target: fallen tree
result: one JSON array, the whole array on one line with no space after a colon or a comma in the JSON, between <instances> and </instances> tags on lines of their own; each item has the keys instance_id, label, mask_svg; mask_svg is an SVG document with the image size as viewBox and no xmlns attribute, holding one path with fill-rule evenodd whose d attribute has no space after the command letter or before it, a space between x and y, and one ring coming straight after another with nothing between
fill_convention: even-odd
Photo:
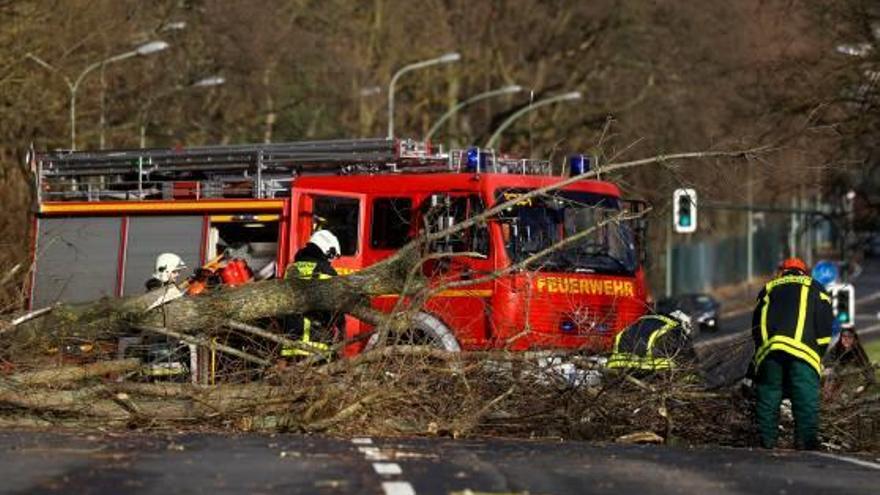
<instances>
[{"instance_id":1,"label":"fallen tree","mask_svg":"<svg viewBox=\"0 0 880 495\"><path fill-rule=\"evenodd\" d=\"M383 346L391 337L407 328L411 317L437 291L477 284L522 269L591 232L586 230L503 270L466 280L425 277L424 263L449 256L429 249L434 241L489 220L509 206L595 175L674 159L748 156L751 152L688 153L615 164L525 194L442 231L427 231L389 258L353 274L322 280L276 279L220 290L204 296L179 298L150 309L164 294L160 291L125 299L106 299L82 305L58 305L0 322L4 357L21 370L0 380L0 425L189 427L255 430L381 434L554 436L595 440L652 441L751 445L753 433L749 402L735 389L708 391L681 372L650 384L632 377L608 375L599 383L595 382L596 362L582 360L577 354L557 353L577 366L573 375L542 355L500 351L456 354L424 346ZM141 383L134 380L143 370L144 362L95 354L93 362L65 366L59 352L38 358L47 350L111 340L136 330L211 349L236 364L236 371L208 386L185 383ZM283 368L272 366L279 346L296 347L298 343L256 324L265 318L314 311L351 315L375 326L377 338L372 349L350 360L309 359ZM858 412L849 415L834 438L851 449L864 448L851 434ZM732 354L752 354L737 341L704 356L707 362L721 363ZM388 315L372 309L369 301L382 294L399 294L397 307ZM855 411L874 411L878 400L867 397ZM623 214L607 221L611 222L634 218Z\"/></svg>"}]
</instances>

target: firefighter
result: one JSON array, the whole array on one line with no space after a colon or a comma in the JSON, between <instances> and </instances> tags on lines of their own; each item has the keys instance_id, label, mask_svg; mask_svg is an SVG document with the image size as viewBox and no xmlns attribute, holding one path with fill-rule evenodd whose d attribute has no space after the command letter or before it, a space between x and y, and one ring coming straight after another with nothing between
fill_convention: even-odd
<instances>
[{"instance_id":1,"label":"firefighter","mask_svg":"<svg viewBox=\"0 0 880 495\"><path fill-rule=\"evenodd\" d=\"M177 284L177 280L181 272L186 266L181 257L173 253L162 253L156 259L155 266L155 270L150 279L145 283L146 289L148 292L159 288Z\"/></svg>"},{"instance_id":2,"label":"firefighter","mask_svg":"<svg viewBox=\"0 0 880 495\"><path fill-rule=\"evenodd\" d=\"M756 373L755 385L757 422L762 448L774 448L777 442L780 405L784 397L790 398L795 422L795 447L799 449L815 449L818 445L819 390L822 356L831 338L833 316L830 296L826 294L821 285L808 276L806 264L800 258L789 258L780 263L777 277L766 284L757 297L758 302L754 312L752 333L755 344L754 369Z\"/></svg>"},{"instance_id":3,"label":"firefighter","mask_svg":"<svg viewBox=\"0 0 880 495\"><path fill-rule=\"evenodd\" d=\"M317 230L310 238L308 243L295 254L294 262L288 269L287 278L293 277L301 279L326 279L338 275L330 262L341 254L340 243L334 234L328 230ZM314 352L299 348L282 348L282 356L288 357L303 356L310 356L316 353L325 353L329 348L328 342L332 342L332 332L333 320L332 315L325 312L312 312L308 314L294 316L289 321L289 328L296 337L298 341L314 349Z\"/></svg>"},{"instance_id":4,"label":"firefighter","mask_svg":"<svg viewBox=\"0 0 880 495\"><path fill-rule=\"evenodd\" d=\"M668 315L660 314L650 314L643 316L619 333L615 339L612 353L607 363L608 368L631 372L641 375L648 375L658 371L670 371L694 359L693 348L690 336L691 330L691 318L681 311L674 311Z\"/></svg>"}]
</instances>

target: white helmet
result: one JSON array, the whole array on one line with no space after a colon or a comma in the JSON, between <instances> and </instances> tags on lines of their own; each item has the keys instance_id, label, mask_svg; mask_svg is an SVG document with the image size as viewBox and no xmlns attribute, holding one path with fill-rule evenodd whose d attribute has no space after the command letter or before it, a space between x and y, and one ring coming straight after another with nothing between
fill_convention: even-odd
<instances>
[{"instance_id":1,"label":"white helmet","mask_svg":"<svg viewBox=\"0 0 880 495\"><path fill-rule=\"evenodd\" d=\"M181 257L173 253L162 253L156 258L154 277L164 283L171 282L178 272L186 266Z\"/></svg>"},{"instance_id":2,"label":"white helmet","mask_svg":"<svg viewBox=\"0 0 880 495\"><path fill-rule=\"evenodd\" d=\"M687 314L680 310L675 310L669 314L669 316L679 321L683 329L686 334L690 334L692 329L692 322L691 318Z\"/></svg>"},{"instance_id":3,"label":"white helmet","mask_svg":"<svg viewBox=\"0 0 880 495\"><path fill-rule=\"evenodd\" d=\"M332 259L341 255L341 250L339 242L336 236L328 230L319 230L314 232L309 240L309 242L316 245L328 258Z\"/></svg>"}]
</instances>

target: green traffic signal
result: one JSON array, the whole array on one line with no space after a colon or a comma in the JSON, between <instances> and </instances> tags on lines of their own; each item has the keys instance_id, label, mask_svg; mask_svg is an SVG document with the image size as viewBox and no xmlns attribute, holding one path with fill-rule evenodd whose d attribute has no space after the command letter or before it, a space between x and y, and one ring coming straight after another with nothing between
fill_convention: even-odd
<instances>
[{"instance_id":1,"label":"green traffic signal","mask_svg":"<svg viewBox=\"0 0 880 495\"><path fill-rule=\"evenodd\" d=\"M691 210L692 204L689 196L683 194L679 199L678 211L679 217L678 216L679 225L683 227L687 227L691 226L692 222L692 215Z\"/></svg>"}]
</instances>

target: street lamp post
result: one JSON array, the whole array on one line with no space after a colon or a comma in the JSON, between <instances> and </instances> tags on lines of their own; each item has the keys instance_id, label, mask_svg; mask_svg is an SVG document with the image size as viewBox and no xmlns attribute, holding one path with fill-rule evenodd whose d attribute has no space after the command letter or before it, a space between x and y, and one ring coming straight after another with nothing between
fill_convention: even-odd
<instances>
[{"instance_id":1,"label":"street lamp post","mask_svg":"<svg viewBox=\"0 0 880 495\"><path fill-rule=\"evenodd\" d=\"M491 148L500 137L501 133L516 120L523 115L538 108L554 103L563 101L578 100L582 98L582 93L575 91L547 98L526 106L513 114L501 124L491 136L484 146L484 148Z\"/></svg>"},{"instance_id":2,"label":"street lamp post","mask_svg":"<svg viewBox=\"0 0 880 495\"><path fill-rule=\"evenodd\" d=\"M418 62L405 66L397 71L393 76L389 84L388 99L388 128L387 139L394 139L394 93L396 83L400 76L408 72L439 64L451 63L459 61L461 57L459 53L451 52L435 58Z\"/></svg>"},{"instance_id":3,"label":"street lamp post","mask_svg":"<svg viewBox=\"0 0 880 495\"><path fill-rule=\"evenodd\" d=\"M505 87L482 93L481 93L455 105L439 118L429 130L425 136L424 141L429 141L445 122L461 109L476 102L496 96L515 93L522 91L522 87L518 85L510 85Z\"/></svg>"},{"instance_id":4,"label":"street lamp post","mask_svg":"<svg viewBox=\"0 0 880 495\"><path fill-rule=\"evenodd\" d=\"M225 83L225 78L221 76L210 76L199 80L187 86L178 85L170 90L160 94L146 102L141 109L139 122L140 148L146 148L146 130L148 123L148 114L151 107L155 102L183 90L195 88L203 88L219 86Z\"/></svg>"},{"instance_id":5,"label":"street lamp post","mask_svg":"<svg viewBox=\"0 0 880 495\"><path fill-rule=\"evenodd\" d=\"M146 56L167 49L170 45L163 41L153 41L140 46L134 50L113 56L88 66L72 81L68 76L61 74L70 92L69 99L70 127L71 150L76 150L76 94L80 84L89 73L102 66L137 56ZM53 72L59 72L55 67L35 55L29 53L27 56L43 67Z\"/></svg>"}]
</instances>

